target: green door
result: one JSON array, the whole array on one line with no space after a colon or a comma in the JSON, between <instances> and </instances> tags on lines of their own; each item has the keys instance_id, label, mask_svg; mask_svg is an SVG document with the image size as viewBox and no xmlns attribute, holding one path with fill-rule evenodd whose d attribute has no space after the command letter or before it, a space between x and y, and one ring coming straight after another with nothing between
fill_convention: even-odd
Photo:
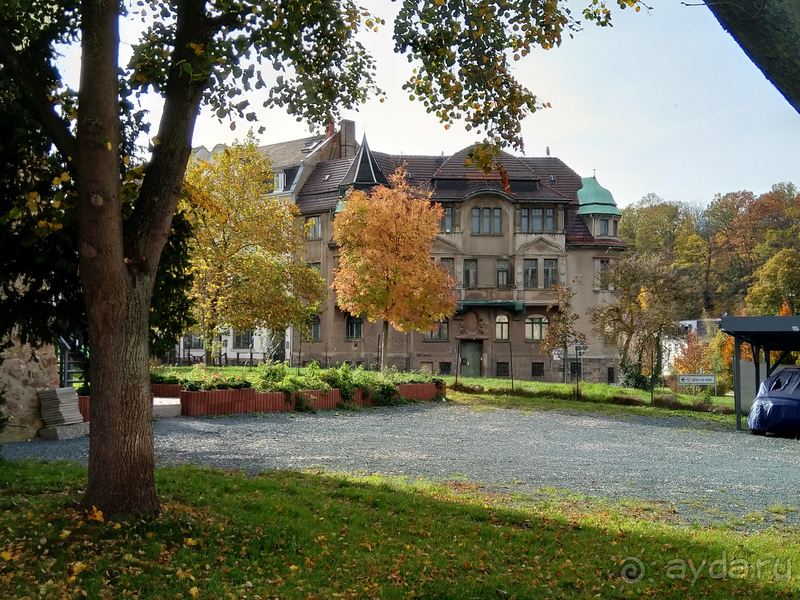
<instances>
[{"instance_id":1,"label":"green door","mask_svg":"<svg viewBox=\"0 0 800 600\"><path fill-rule=\"evenodd\" d=\"M460 372L462 377L472 377L477 378L481 377L481 364L482 342L478 341L461 341L461 370Z\"/></svg>"}]
</instances>

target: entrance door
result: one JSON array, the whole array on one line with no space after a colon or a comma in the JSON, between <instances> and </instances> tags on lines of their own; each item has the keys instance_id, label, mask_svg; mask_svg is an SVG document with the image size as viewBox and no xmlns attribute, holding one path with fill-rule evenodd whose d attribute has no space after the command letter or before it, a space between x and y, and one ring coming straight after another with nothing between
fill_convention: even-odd
<instances>
[{"instance_id":1,"label":"entrance door","mask_svg":"<svg viewBox=\"0 0 800 600\"><path fill-rule=\"evenodd\" d=\"M477 378L481 377L481 365L482 341L461 341L461 359L460 372L462 377L472 377Z\"/></svg>"}]
</instances>

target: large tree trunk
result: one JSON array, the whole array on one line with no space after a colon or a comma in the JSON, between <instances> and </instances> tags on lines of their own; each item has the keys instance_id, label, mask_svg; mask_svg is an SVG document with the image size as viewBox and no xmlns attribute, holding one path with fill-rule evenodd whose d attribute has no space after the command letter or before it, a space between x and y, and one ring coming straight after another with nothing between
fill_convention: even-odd
<instances>
[{"instance_id":1,"label":"large tree trunk","mask_svg":"<svg viewBox=\"0 0 800 600\"><path fill-rule=\"evenodd\" d=\"M797 0L735 0L723 2L710 2L706 4L719 22L732 36L748 56L762 72L776 87L796 110L800 113L800 11Z\"/></svg>"},{"instance_id":2,"label":"large tree trunk","mask_svg":"<svg viewBox=\"0 0 800 600\"><path fill-rule=\"evenodd\" d=\"M160 506L156 496L148 369L148 317L152 287L151 277L139 277L124 253L120 204L118 74L118 2L83 2L83 57L80 92L76 166L78 193L80 274L85 296L89 333L92 392L88 487L81 506L88 509L94 507L107 513L159 511Z\"/></svg>"},{"instance_id":3,"label":"large tree trunk","mask_svg":"<svg viewBox=\"0 0 800 600\"><path fill-rule=\"evenodd\" d=\"M191 149L191 139L203 90L208 83L207 77L196 80L182 77L181 62L196 60L188 42L196 38L203 44L211 34L201 1L182 3L179 11L173 65L166 88L166 99L156 145L132 215L123 224L120 201L119 112L118 83L118 2L103 0L84 0L82 7L82 65L77 138L76 179L78 190L80 271L88 319L92 391L88 487L81 506L88 509L94 507L108 514L154 512L160 510L155 484L148 350L149 311L160 254L167 240Z\"/></svg>"}]
</instances>

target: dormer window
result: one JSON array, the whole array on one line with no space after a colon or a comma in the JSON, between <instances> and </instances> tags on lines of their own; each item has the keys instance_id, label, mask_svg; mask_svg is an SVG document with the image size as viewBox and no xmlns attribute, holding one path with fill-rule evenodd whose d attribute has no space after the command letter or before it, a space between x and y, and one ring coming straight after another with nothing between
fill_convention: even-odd
<instances>
[{"instance_id":1,"label":"dormer window","mask_svg":"<svg viewBox=\"0 0 800 600\"><path fill-rule=\"evenodd\" d=\"M600 219L599 228L599 234L602 236L608 236L609 234L609 220L607 219Z\"/></svg>"},{"instance_id":2,"label":"dormer window","mask_svg":"<svg viewBox=\"0 0 800 600\"><path fill-rule=\"evenodd\" d=\"M285 190L286 179L285 172L281 171L274 174L275 187L275 191L278 192Z\"/></svg>"}]
</instances>

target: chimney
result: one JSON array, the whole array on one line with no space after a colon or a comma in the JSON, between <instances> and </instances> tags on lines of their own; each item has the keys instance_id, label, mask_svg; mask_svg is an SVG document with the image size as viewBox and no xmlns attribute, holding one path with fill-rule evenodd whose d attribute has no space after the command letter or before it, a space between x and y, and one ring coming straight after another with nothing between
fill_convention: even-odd
<instances>
[{"instance_id":1,"label":"chimney","mask_svg":"<svg viewBox=\"0 0 800 600\"><path fill-rule=\"evenodd\" d=\"M340 158L348 158L353 157L357 154L358 146L355 136L355 125L354 121L343 119L340 124Z\"/></svg>"},{"instance_id":2,"label":"chimney","mask_svg":"<svg viewBox=\"0 0 800 600\"><path fill-rule=\"evenodd\" d=\"M328 139L330 138L334 135L335 131L335 127L333 122L332 121L328 123L325 136L327 140Z\"/></svg>"}]
</instances>

